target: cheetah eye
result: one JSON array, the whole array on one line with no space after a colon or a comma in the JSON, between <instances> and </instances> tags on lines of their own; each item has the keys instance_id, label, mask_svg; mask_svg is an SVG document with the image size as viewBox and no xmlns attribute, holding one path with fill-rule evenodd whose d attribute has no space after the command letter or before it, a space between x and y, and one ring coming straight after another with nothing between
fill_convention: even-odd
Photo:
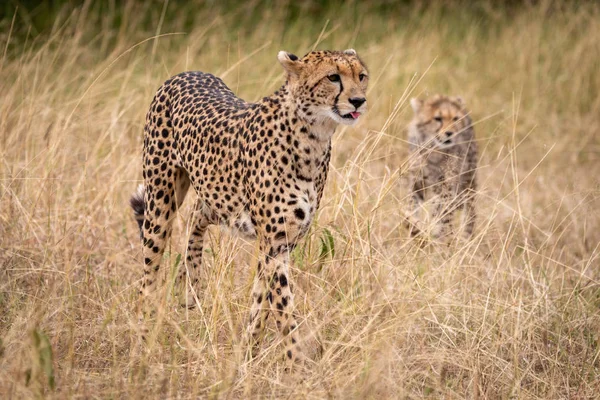
<instances>
[{"instance_id":1,"label":"cheetah eye","mask_svg":"<svg viewBox=\"0 0 600 400\"><path fill-rule=\"evenodd\" d=\"M326 77L332 82L339 82L340 80L340 76L337 74L333 74Z\"/></svg>"},{"instance_id":2,"label":"cheetah eye","mask_svg":"<svg viewBox=\"0 0 600 400\"><path fill-rule=\"evenodd\" d=\"M442 122L442 117L438 116L437 116L433 118L435 119L434 120L438 122Z\"/></svg>"},{"instance_id":3,"label":"cheetah eye","mask_svg":"<svg viewBox=\"0 0 600 400\"><path fill-rule=\"evenodd\" d=\"M459 119L458 115L457 117L456 115L453 119L453 121L458 121Z\"/></svg>"},{"instance_id":4,"label":"cheetah eye","mask_svg":"<svg viewBox=\"0 0 600 400\"><path fill-rule=\"evenodd\" d=\"M366 74L362 73L360 74L359 75L359 79L361 82L367 77Z\"/></svg>"}]
</instances>

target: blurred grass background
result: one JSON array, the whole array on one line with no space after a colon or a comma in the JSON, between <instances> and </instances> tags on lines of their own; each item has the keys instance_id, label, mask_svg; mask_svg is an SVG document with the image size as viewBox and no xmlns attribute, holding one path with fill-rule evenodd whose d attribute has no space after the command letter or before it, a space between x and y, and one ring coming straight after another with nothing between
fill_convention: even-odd
<instances>
[{"instance_id":1,"label":"blurred grass background","mask_svg":"<svg viewBox=\"0 0 600 400\"><path fill-rule=\"evenodd\" d=\"M0 394L4 398L172 397L451 398L594 398L600 390L599 308L600 172L600 5L591 1L474 2L458 1L423 2L131 1L7 1L0 6ZM191 68L217 74L241 97L251 102L274 91L284 80L275 56L281 49L301 55L313 49L342 49L354 47L370 67L369 112L357 127L336 132L330 176L319 216L296 257L297 302L309 325L321 335L325 352L301 382L284 375L274 330L266 337L262 359L241 369L237 351L248 307L255 247L215 229L210 233L201 310L184 312L162 303L150 343L140 344L134 305L142 266L137 230L126 201L141 179L142 122L154 92L169 76ZM437 93L463 96L472 112L481 152L478 231L472 240L455 239L449 246L423 245L409 238L401 222L407 208L405 127L412 116L407 99ZM189 200L178 218L167 263L185 249ZM322 251L332 238L335 252Z\"/></svg>"}]
</instances>

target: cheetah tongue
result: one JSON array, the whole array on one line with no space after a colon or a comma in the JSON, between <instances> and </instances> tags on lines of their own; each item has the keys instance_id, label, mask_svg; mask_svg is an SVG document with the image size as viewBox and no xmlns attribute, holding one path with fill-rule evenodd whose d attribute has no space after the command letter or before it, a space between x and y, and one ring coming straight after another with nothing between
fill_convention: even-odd
<instances>
[{"instance_id":1,"label":"cheetah tongue","mask_svg":"<svg viewBox=\"0 0 600 400\"><path fill-rule=\"evenodd\" d=\"M361 114L360 112L351 112L350 114L353 119L357 119Z\"/></svg>"}]
</instances>

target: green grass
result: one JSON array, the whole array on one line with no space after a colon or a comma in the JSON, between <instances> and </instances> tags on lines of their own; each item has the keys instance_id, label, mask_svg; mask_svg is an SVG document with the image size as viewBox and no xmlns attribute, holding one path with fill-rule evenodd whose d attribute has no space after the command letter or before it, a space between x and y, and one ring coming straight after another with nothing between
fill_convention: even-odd
<instances>
[{"instance_id":1,"label":"green grass","mask_svg":"<svg viewBox=\"0 0 600 400\"><path fill-rule=\"evenodd\" d=\"M343 398L592 398L600 391L600 212L600 95L600 7L592 2L567 3L542 1L530 6L446 1L433 6L418 2L392 4L263 2L212 4L86 2L82 5L5 8L0 29L0 398L276 397ZM354 47L370 67L369 111L359 126L337 130L330 173L317 221L295 255L296 302L307 324L321 336L325 352L302 380L286 375L275 330L270 326L260 359L249 366L240 361L241 336L247 316L257 247L211 227L200 310L180 311L169 299L160 306L148 343L140 343L136 312L137 290L141 276L141 248L138 231L126 202L141 178L142 126L151 98L163 80L191 68L218 74L240 97L253 101L276 90L284 80L275 56L281 49L301 55L314 48L342 49ZM414 242L401 223L408 206L406 125L412 116L407 99L436 93L463 95L472 114L481 151L477 233L471 241L455 240L448 247ZM178 216L167 262L173 266L186 245L190 199Z\"/></svg>"}]
</instances>

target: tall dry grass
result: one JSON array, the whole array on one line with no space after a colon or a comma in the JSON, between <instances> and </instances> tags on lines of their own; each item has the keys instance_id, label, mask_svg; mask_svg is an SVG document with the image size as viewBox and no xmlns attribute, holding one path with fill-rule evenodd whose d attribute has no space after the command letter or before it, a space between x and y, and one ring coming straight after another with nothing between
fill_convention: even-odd
<instances>
[{"instance_id":1,"label":"tall dry grass","mask_svg":"<svg viewBox=\"0 0 600 400\"><path fill-rule=\"evenodd\" d=\"M534 5L505 8L489 3L446 2L435 7L419 2L394 9L358 3L331 6L253 3L224 9L210 4L105 3L100 9L92 2L59 11L51 28L38 34L28 24L33 15L23 9L1 21L0 118L0 398L282 397L325 398L592 398L600 394L600 196L598 176L600 169L600 7L591 2L567 5L542 1ZM297 304L322 339L325 352L301 380L285 375L276 334L271 326L258 361L242 366L237 353L247 314L255 246L212 228L206 251L201 309L183 312L167 301L153 324L149 343L140 343L134 304L142 268L138 232L126 200L141 178L142 124L153 93L166 78L183 70L198 69L220 75L239 96L252 101L275 90L284 78L275 56L280 48L300 54L315 48L355 48L370 66L369 112L359 127L340 129L335 136L331 170L322 206L308 237L294 256ZM448 247L411 240L401 222L407 208L405 127L411 116L408 98L436 93L461 94L472 111L481 154L476 235L469 241L457 237ZM179 214L166 265L174 266L185 243L190 199ZM332 239L334 252L322 247Z\"/></svg>"}]
</instances>

